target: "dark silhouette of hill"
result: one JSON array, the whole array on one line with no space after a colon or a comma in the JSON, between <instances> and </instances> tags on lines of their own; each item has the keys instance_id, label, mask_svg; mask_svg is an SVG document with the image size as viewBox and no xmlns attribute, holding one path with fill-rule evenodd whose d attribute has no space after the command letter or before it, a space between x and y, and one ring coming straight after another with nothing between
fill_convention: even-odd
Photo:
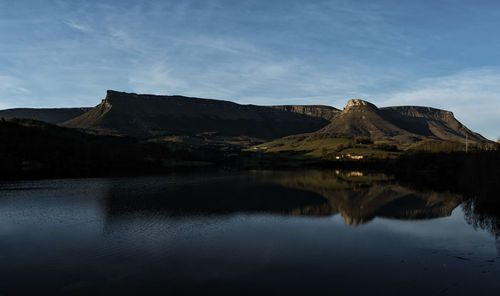
<instances>
[{"instance_id":1,"label":"dark silhouette of hill","mask_svg":"<svg viewBox=\"0 0 500 296\"><path fill-rule=\"evenodd\" d=\"M0 179L5 178L9 179L39 177L71 177L153 173L181 165L192 165L202 157L213 160L218 158L203 150L194 153L187 151L172 151L167 146L153 143L140 143L136 139L125 137L93 135L76 130L61 127L39 121L19 119L1 119L0 124L0 137L2 141L0 147Z\"/></svg>"},{"instance_id":2,"label":"dark silhouette of hill","mask_svg":"<svg viewBox=\"0 0 500 296\"><path fill-rule=\"evenodd\" d=\"M31 119L45 122L53 124L61 123L76 117L92 109L83 107L81 108L20 108L0 110L0 118L10 119L11 118L27 119Z\"/></svg>"},{"instance_id":3,"label":"dark silhouette of hill","mask_svg":"<svg viewBox=\"0 0 500 296\"><path fill-rule=\"evenodd\" d=\"M415 142L428 139L459 142L465 142L466 136L470 142L488 142L488 140L480 135L471 131L454 118L453 112L426 107L408 106L377 108L375 105L363 100L354 99L349 101L346 107L333 118L330 124L315 133L317 135L325 135L333 137L365 137L374 140L388 139L400 142Z\"/></svg>"},{"instance_id":4,"label":"dark silhouette of hill","mask_svg":"<svg viewBox=\"0 0 500 296\"><path fill-rule=\"evenodd\" d=\"M112 91L108 91L106 97L101 103L89 111L75 118L63 123L62 126L102 133L126 135L143 139L169 135L194 135L202 133L226 136L245 136L268 140L295 134L313 132L328 124L327 119L267 107L251 105L242 105L227 101L174 96L140 95L136 94Z\"/></svg>"}]
</instances>

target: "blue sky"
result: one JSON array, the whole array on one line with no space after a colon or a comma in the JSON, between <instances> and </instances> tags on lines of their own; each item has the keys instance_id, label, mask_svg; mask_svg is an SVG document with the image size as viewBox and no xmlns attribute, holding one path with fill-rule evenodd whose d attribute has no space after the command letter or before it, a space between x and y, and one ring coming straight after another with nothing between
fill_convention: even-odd
<instances>
[{"instance_id":1,"label":"blue sky","mask_svg":"<svg viewBox=\"0 0 500 296\"><path fill-rule=\"evenodd\" d=\"M500 1L383 1L305 1L301 0L247 1L204 0L150 1L126 1L0 0L0 108L95 106L104 96L107 89L142 93L175 94L230 100L247 104L323 104L343 108L349 98L367 99L379 106L404 105L424 105L453 111L458 119L471 128L492 139L500 136L500 37Z\"/></svg>"}]
</instances>

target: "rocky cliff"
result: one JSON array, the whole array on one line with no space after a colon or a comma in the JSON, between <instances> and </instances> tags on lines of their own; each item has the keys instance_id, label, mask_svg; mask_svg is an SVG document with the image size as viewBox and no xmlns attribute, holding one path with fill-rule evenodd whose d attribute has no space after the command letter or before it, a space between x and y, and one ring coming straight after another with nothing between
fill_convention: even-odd
<instances>
[{"instance_id":1,"label":"rocky cliff","mask_svg":"<svg viewBox=\"0 0 500 296\"><path fill-rule=\"evenodd\" d=\"M285 111L290 112L307 115L309 116L322 118L331 121L335 116L339 114L340 110L330 106L318 105L278 105L274 106L269 106L272 108Z\"/></svg>"}]
</instances>

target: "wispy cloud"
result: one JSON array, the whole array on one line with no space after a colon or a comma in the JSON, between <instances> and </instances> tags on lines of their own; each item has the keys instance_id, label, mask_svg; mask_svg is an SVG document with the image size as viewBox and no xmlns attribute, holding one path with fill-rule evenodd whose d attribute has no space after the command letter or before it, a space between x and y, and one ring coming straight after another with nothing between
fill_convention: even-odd
<instances>
[{"instance_id":1,"label":"wispy cloud","mask_svg":"<svg viewBox=\"0 0 500 296\"><path fill-rule=\"evenodd\" d=\"M4 93L13 95L26 94L30 94L31 92L30 90L23 86L22 80L15 77L6 75L0 75L0 91Z\"/></svg>"},{"instance_id":2,"label":"wispy cloud","mask_svg":"<svg viewBox=\"0 0 500 296\"><path fill-rule=\"evenodd\" d=\"M62 22L71 28L81 32L87 33L91 31L91 30L90 26L75 22L76 21L70 20L66 20Z\"/></svg>"},{"instance_id":3,"label":"wispy cloud","mask_svg":"<svg viewBox=\"0 0 500 296\"><path fill-rule=\"evenodd\" d=\"M263 104L324 104L342 108L349 98L357 97L372 100L379 105L418 104L453 110L464 123L490 137L496 137L499 86L495 83L500 77L500 43L487 29L500 24L498 16L499 4L474 5L462 3L459 10L435 0L422 2L319 0L234 1L226 0L200 1L185 0L173 1L69 1L61 0L0 2L0 12L9 11L0 17L0 101L6 106L62 106L95 105L107 89L164 94L175 94L232 100L242 103ZM462 69L478 69L456 73ZM490 69L479 68L490 64Z\"/></svg>"},{"instance_id":4,"label":"wispy cloud","mask_svg":"<svg viewBox=\"0 0 500 296\"><path fill-rule=\"evenodd\" d=\"M0 109L4 109L8 108L17 107L9 102L13 101L20 102L26 102L26 99L33 95L31 91L25 86L22 80L14 76L10 75L0 75Z\"/></svg>"},{"instance_id":5,"label":"wispy cloud","mask_svg":"<svg viewBox=\"0 0 500 296\"><path fill-rule=\"evenodd\" d=\"M148 63L138 63L129 74L129 85L135 92L155 92L165 94L175 93L184 95L233 100L242 103L261 104L265 105L278 104L322 104L340 107L344 106L348 97L367 97L370 89L375 89L383 80L391 79L391 75L370 75L365 66L337 65L335 73L300 59L286 59L270 52L262 52L250 57L246 55L246 51L233 53L229 55L223 50L215 50L208 55L202 50L188 49L193 60L193 66L183 63L179 63L167 54L154 58ZM210 65L200 67L196 66L198 59L210 59L218 60ZM220 54L224 55L224 59L217 59Z\"/></svg>"}]
</instances>

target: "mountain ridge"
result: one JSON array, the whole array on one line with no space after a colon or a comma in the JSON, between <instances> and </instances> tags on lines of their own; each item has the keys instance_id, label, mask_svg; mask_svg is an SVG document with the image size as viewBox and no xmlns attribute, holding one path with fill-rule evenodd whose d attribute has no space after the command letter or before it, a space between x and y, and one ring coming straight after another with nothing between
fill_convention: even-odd
<instances>
[{"instance_id":1,"label":"mountain ridge","mask_svg":"<svg viewBox=\"0 0 500 296\"><path fill-rule=\"evenodd\" d=\"M359 99L350 99L342 110L327 105L276 105L270 106L244 105L229 101L189 97L177 95L167 96L130 93L108 90L105 98L97 106L90 108L32 109L16 109L0 110L0 117L8 117L29 118L96 133L132 136L141 139L156 138L175 135L186 136L204 135L230 137L247 137L267 141L289 136L304 135L312 135L316 137L345 138L367 138L373 140L389 140L398 142L411 143L427 140L480 143L490 141L479 134L470 130L455 118L453 112L424 106L401 106L379 107L365 100Z\"/></svg>"},{"instance_id":2,"label":"mountain ridge","mask_svg":"<svg viewBox=\"0 0 500 296\"><path fill-rule=\"evenodd\" d=\"M108 90L106 97L101 103L86 113L63 123L62 126L104 132L124 134L141 138L146 138L170 135L191 135L203 133L213 133L228 136L246 136L265 139L272 139L294 134L314 131L328 124L327 119L262 106L250 105L241 105L233 102L227 101L179 96L161 96L119 92Z\"/></svg>"},{"instance_id":3,"label":"mountain ridge","mask_svg":"<svg viewBox=\"0 0 500 296\"><path fill-rule=\"evenodd\" d=\"M432 139L448 141L465 142L467 140L474 142L483 142L490 141L477 133L471 131L456 119L451 111L421 106L395 106L378 108L377 106L367 101L357 99L353 99L348 102L346 106L337 116L332 119L331 123L315 133L336 137L365 137L375 140L391 139L406 142L416 142L427 139Z\"/></svg>"}]
</instances>

